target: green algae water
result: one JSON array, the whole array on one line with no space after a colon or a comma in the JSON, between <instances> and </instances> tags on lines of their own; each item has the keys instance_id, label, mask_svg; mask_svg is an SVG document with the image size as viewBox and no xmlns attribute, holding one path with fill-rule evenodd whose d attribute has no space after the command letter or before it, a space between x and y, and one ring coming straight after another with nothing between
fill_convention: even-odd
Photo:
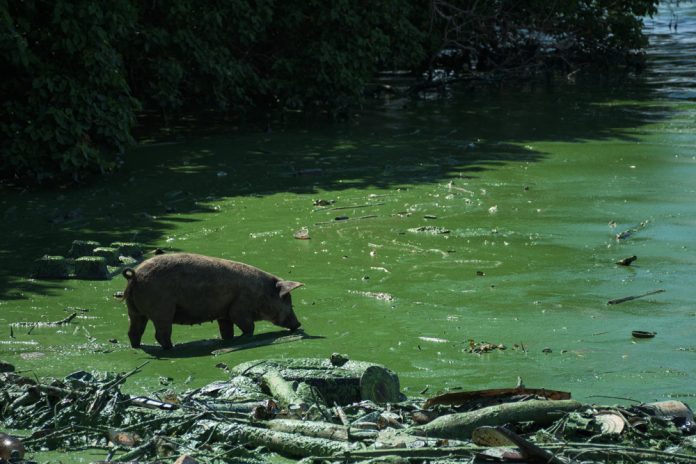
<instances>
[{"instance_id":1,"label":"green algae water","mask_svg":"<svg viewBox=\"0 0 696 464\"><path fill-rule=\"evenodd\" d=\"M228 377L223 366L269 357L327 357L333 352L384 364L399 374L405 395L432 394L448 390L511 387L521 378L526 386L570 391L580 401L608 402L601 395L647 401L673 399L694 403L696 374L696 307L693 288L696 275L696 51L696 8L686 5L680 14L679 33L668 29L669 12L647 21L651 42L648 71L640 77L515 86L496 90L454 89L446 98L390 101L348 123L274 126L272 132L219 131L216 135L174 138L164 143L143 142L128 154L126 169L91 186L59 193L3 193L1 200L0 357L28 376L61 376L77 370L128 371L147 360L151 361L123 388L136 395L169 388L180 391ZM173 327L174 350L162 352L149 324L141 350L128 347L126 306L112 296L126 286L122 276L103 281L30 279L33 260L45 255L66 255L73 239L108 243L134 241L171 251L188 251L246 262L306 286L293 292L294 309L311 339L211 356L212 351L226 346L218 338L217 324ZM76 311L73 323L55 327L19 327L12 322L60 321ZM475 355L469 348L480 341L506 345L506 349ZM664 292L612 306L608 300L664 289ZM653 339L633 339L632 330L656 331ZM628 268L613 263L634 254L639 258ZM256 334L281 330L261 322ZM294 239L299 230L306 230L310 240Z\"/></svg>"}]
</instances>

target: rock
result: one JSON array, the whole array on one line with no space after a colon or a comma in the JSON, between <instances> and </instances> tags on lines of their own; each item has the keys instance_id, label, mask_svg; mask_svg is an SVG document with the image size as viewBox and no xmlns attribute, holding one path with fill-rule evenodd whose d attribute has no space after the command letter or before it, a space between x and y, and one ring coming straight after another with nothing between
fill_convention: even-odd
<instances>
[{"instance_id":1,"label":"rock","mask_svg":"<svg viewBox=\"0 0 696 464\"><path fill-rule=\"evenodd\" d=\"M92 254L95 256L100 256L105 258L107 265L113 266L117 266L120 264L119 257L119 252L117 248L109 247L98 247L94 249Z\"/></svg>"},{"instance_id":2,"label":"rock","mask_svg":"<svg viewBox=\"0 0 696 464\"><path fill-rule=\"evenodd\" d=\"M0 372L14 372L15 370L15 366L7 362L0 360Z\"/></svg>"},{"instance_id":3,"label":"rock","mask_svg":"<svg viewBox=\"0 0 696 464\"><path fill-rule=\"evenodd\" d=\"M114 242L110 244L110 248L115 248L119 255L126 256L138 259L143 256L143 247L141 244L133 242Z\"/></svg>"},{"instance_id":4,"label":"rock","mask_svg":"<svg viewBox=\"0 0 696 464\"><path fill-rule=\"evenodd\" d=\"M67 260L62 256L53 256L46 255L34 261L34 270L32 274L33 277L37 278L52 279L50 278L59 279L64 279L69 277L69 272Z\"/></svg>"},{"instance_id":5,"label":"rock","mask_svg":"<svg viewBox=\"0 0 696 464\"><path fill-rule=\"evenodd\" d=\"M96 248L101 246L100 242L92 241L74 240L70 249L68 255L75 258L83 256L89 256L93 255L93 250Z\"/></svg>"},{"instance_id":6,"label":"rock","mask_svg":"<svg viewBox=\"0 0 696 464\"><path fill-rule=\"evenodd\" d=\"M105 280L109 278L109 273L107 267L107 262L106 258L99 256L84 256L75 260L75 274L78 279L95 280Z\"/></svg>"}]
</instances>

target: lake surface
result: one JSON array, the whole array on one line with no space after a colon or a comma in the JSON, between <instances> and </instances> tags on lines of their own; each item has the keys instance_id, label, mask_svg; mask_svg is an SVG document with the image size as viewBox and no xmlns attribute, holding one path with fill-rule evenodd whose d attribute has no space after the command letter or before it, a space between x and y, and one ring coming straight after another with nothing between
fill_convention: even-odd
<instances>
[{"instance_id":1,"label":"lake surface","mask_svg":"<svg viewBox=\"0 0 696 464\"><path fill-rule=\"evenodd\" d=\"M669 11L648 22L651 43L648 69L641 77L605 79L576 76L576 82L522 84L487 90L459 88L444 97L420 100L394 99L346 123L275 124L270 132L220 130L211 136L175 137L166 142L144 142L128 154L126 169L100 183L75 191L23 194L3 192L1 200L0 291L0 356L31 376L63 376L77 369L127 371L146 360L152 361L126 384L126 390L137 393L164 388L182 390L227 377L217 363L231 365L257 358L301 356L324 357L336 352L384 364L399 374L406 395L431 394L447 390L512 387L520 377L526 386L570 391L579 401L615 402L600 395L647 401L671 399L694 403L696 369L696 6L689 4L680 8L678 33L668 27ZM247 262L306 286L292 293L296 311L311 339L210 357L210 351L221 347L216 324L174 327L172 352L160 353L151 324L144 335L145 350L133 350L128 346L126 307L111 295L126 286L122 276L108 281L28 280L33 260L45 254L66 254L74 239L142 242L151 247L194 252ZM72 313L81 308L73 324L60 327L12 328L8 324L19 321L57 321ZM504 344L508 349L482 354L469 353L471 341ZM612 306L606 301L659 289L666 292ZM657 331L654 339L634 340L631 330ZM628 268L613 263L633 254L639 258ZM307 227L311 240L295 240L292 233ZM258 324L257 333L277 331L271 324ZM326 207L312 205L318 198L336 202ZM627 239L615 238L622 231L632 231Z\"/></svg>"}]
</instances>

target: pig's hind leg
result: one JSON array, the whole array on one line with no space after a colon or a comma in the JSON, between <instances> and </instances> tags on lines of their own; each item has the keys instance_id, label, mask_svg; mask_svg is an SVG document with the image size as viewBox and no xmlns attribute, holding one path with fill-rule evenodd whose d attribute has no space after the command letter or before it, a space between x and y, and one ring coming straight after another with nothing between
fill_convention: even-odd
<instances>
[{"instance_id":1,"label":"pig's hind leg","mask_svg":"<svg viewBox=\"0 0 696 464\"><path fill-rule=\"evenodd\" d=\"M128 309L129 325L128 335L132 348L140 348L142 336L146 327L148 320L146 316L140 314L134 304L129 298L126 301Z\"/></svg>"},{"instance_id":2,"label":"pig's hind leg","mask_svg":"<svg viewBox=\"0 0 696 464\"><path fill-rule=\"evenodd\" d=\"M131 345L131 347L136 348L140 347L141 343L142 336L146 327L148 321L147 317L129 312L128 316L130 321L128 335Z\"/></svg>"},{"instance_id":3,"label":"pig's hind leg","mask_svg":"<svg viewBox=\"0 0 696 464\"><path fill-rule=\"evenodd\" d=\"M228 340L233 339L234 335L234 324L231 319L226 319L222 318L217 320L221 337L224 340Z\"/></svg>"},{"instance_id":4,"label":"pig's hind leg","mask_svg":"<svg viewBox=\"0 0 696 464\"><path fill-rule=\"evenodd\" d=\"M173 321L170 319L153 319L152 321L155 328L155 337L157 341L162 347L163 349L167 350L172 348L171 333L172 335L172 325Z\"/></svg>"}]
</instances>

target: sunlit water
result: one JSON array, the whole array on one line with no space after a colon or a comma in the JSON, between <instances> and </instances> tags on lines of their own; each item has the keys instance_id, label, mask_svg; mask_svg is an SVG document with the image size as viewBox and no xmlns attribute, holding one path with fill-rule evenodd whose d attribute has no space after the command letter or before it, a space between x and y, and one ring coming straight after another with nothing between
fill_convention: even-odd
<instances>
[{"instance_id":1,"label":"sunlit water","mask_svg":"<svg viewBox=\"0 0 696 464\"><path fill-rule=\"evenodd\" d=\"M397 372L407 395L432 394L452 388L475 389L514 386L519 376L527 386L566 390L582 401L613 402L602 395L647 401L673 398L692 402L696 391L696 309L694 289L696 254L696 6L680 8L678 33L668 28L669 12L649 21L649 69L642 78L607 80L578 77L576 83L523 85L494 90L457 89L447 98L390 101L350 123L313 125L299 129L279 125L269 132L179 138L167 144L144 143L129 154L127 170L95 186L61 194L2 194L0 320L5 327L0 356L28 374L61 376L78 369L127 371L147 359L152 360L125 388L141 393L159 388L189 389L226 376L216 363L232 365L255 358L328 355L334 352L382 363ZM216 324L174 327L175 350L162 354L155 345L152 326L145 333L146 351L128 348L126 308L111 295L125 286L121 276L105 282L28 280L32 260L44 254L65 254L72 239L137 240L151 246L202 253L250 263L307 285L294 292L295 307L307 333L317 338L212 357L209 352L219 347ZM9 322L61 320L79 307L78 323L58 328L14 328L10 338ZM470 340L505 344L507 349L484 354L469 353ZM616 305L606 301L659 289L666 292ZM654 339L633 340L631 330L657 331ZM429 234L413 230L427 225L448 230L447 234ZM635 254L639 259L629 268L613 262ZM311 240L294 240L293 232L307 227ZM313 207L314 199L334 200L331 206ZM616 234L635 228L629 239L617 240ZM260 323L257 333L278 330Z\"/></svg>"}]
</instances>

